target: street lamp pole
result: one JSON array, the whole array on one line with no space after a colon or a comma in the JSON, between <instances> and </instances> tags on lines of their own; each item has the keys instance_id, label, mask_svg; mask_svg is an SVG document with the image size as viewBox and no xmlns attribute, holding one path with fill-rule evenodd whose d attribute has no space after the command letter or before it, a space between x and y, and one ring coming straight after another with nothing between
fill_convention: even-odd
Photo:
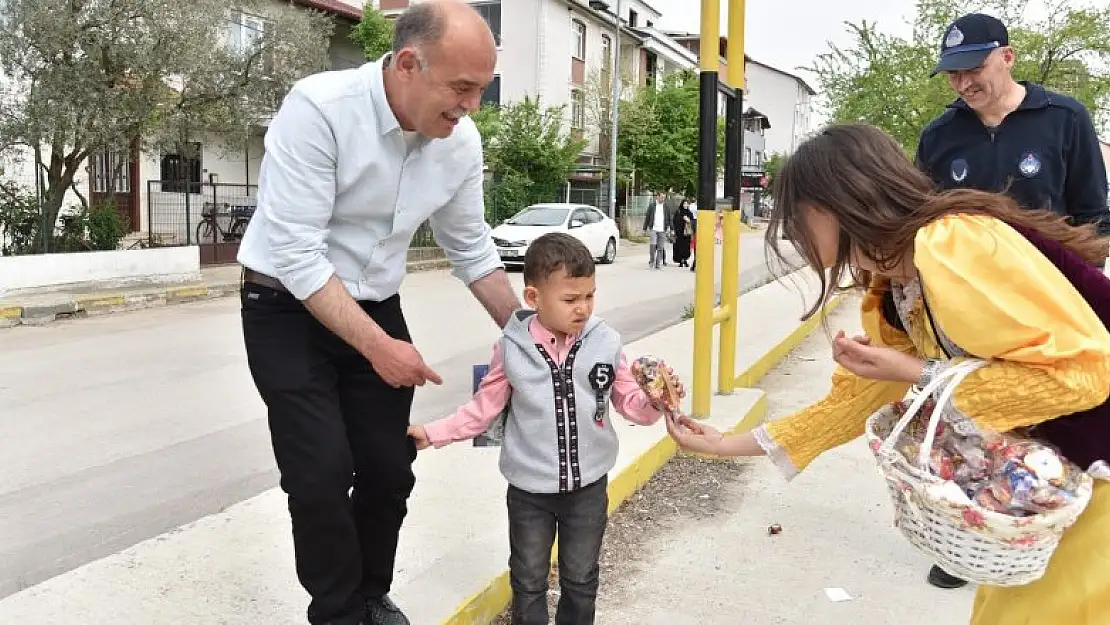
<instances>
[{"instance_id":1,"label":"street lamp pole","mask_svg":"<svg viewBox=\"0 0 1110 625\"><path fill-rule=\"evenodd\" d=\"M613 49L612 69L610 73L610 78L612 82L612 93L610 109L610 119L611 125L610 146L609 216L616 220L617 165L617 143L620 88L621 83L620 74L621 24L621 12L622 4L621 0L616 0L615 27L615 35Z\"/></svg>"}]
</instances>

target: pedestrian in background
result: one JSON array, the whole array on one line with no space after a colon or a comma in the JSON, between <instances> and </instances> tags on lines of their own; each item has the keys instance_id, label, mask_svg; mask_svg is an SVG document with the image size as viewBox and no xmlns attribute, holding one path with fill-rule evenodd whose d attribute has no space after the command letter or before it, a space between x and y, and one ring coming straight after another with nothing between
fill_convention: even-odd
<instances>
[{"instance_id":1,"label":"pedestrian in background","mask_svg":"<svg viewBox=\"0 0 1110 625\"><path fill-rule=\"evenodd\" d=\"M691 247L694 216L689 208L687 199L683 198L674 214L672 228L674 233L673 252L674 262L680 267L688 267L692 251Z\"/></svg>"}]
</instances>

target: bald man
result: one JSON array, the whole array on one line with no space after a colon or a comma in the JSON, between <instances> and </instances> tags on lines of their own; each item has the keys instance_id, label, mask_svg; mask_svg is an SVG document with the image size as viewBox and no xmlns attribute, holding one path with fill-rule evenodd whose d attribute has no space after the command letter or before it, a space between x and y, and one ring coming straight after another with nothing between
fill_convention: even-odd
<instances>
[{"instance_id":1,"label":"bald man","mask_svg":"<svg viewBox=\"0 0 1110 625\"><path fill-rule=\"evenodd\" d=\"M267 410L272 443L291 515L297 574L311 598L306 617L314 625L407 625L409 621L389 597L398 539L415 479L411 467L417 451L407 432L415 386L442 382L412 344L398 294L406 269L406 255L414 232L426 219L455 271L500 327L520 305L506 276L484 218L482 149L479 134L467 114L479 107L482 92L492 80L496 61L496 43L485 21L466 3L442 0L414 5L395 22L393 51L361 68L313 75L295 84L266 133L257 208L237 256L244 269L242 323L250 373Z\"/></svg>"}]
</instances>

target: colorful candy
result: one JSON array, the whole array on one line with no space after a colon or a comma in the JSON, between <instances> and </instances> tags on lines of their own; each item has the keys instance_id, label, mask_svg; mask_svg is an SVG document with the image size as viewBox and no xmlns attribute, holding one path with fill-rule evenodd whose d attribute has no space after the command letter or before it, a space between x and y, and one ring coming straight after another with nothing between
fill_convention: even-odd
<instances>
[{"instance_id":1,"label":"colorful candy","mask_svg":"<svg viewBox=\"0 0 1110 625\"><path fill-rule=\"evenodd\" d=\"M929 457L928 468L932 474L959 487L968 499L989 510L1020 517L1059 508L1071 501L1078 488L1079 467L1067 461L1053 448L1045 443L1011 434L985 433L969 419L954 411L946 411L942 416ZM898 441L898 450L912 463L917 463L931 413L935 406L931 398ZM895 413L904 414L909 402L895 404Z\"/></svg>"},{"instance_id":2,"label":"colorful candy","mask_svg":"<svg viewBox=\"0 0 1110 625\"><path fill-rule=\"evenodd\" d=\"M655 404L671 417L676 416L680 409L681 397L678 390L679 384L677 377L666 369L660 360L652 356L642 356L633 361L630 368L633 375L640 387L645 391Z\"/></svg>"}]
</instances>

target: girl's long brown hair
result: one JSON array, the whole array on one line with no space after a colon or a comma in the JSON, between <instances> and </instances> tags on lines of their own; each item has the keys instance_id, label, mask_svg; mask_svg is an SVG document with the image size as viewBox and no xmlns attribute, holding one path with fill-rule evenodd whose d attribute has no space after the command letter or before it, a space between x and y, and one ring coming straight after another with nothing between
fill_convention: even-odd
<instances>
[{"instance_id":1,"label":"girl's long brown hair","mask_svg":"<svg viewBox=\"0 0 1110 625\"><path fill-rule=\"evenodd\" d=\"M847 288L867 287L872 276L850 265L853 249L884 269L896 267L912 249L915 236L922 227L943 216L956 213L985 215L1034 230L1060 243L1089 262L1101 262L1106 258L1109 241L1098 236L1093 225L1073 226L1065 218L1049 211L1023 209L1006 194L963 189L937 193L931 180L911 162L898 144L883 131L870 125L832 125L799 146L795 153L786 159L774 182L774 207L766 233L768 263L791 266L781 248L783 234L806 262L820 277L821 297L803 318L814 316L837 290L846 271L852 275L853 284ZM839 219L840 234L836 260L827 277L806 221L806 205L831 212Z\"/></svg>"}]
</instances>

